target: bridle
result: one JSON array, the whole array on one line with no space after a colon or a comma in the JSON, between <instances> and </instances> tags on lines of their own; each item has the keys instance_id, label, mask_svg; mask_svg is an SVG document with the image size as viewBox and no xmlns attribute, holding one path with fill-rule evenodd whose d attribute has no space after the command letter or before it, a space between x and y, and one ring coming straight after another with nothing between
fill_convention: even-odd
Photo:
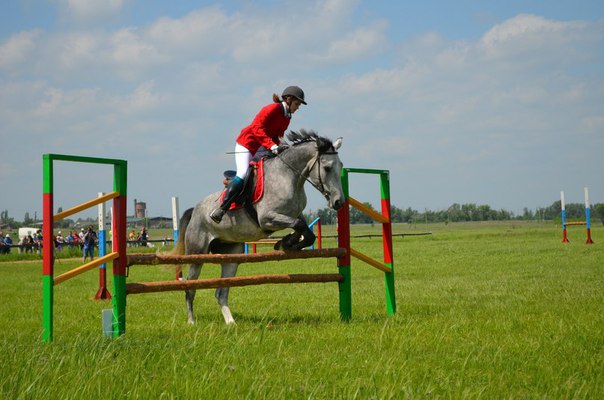
<instances>
[{"instance_id":1,"label":"bridle","mask_svg":"<svg viewBox=\"0 0 604 400\"><path fill-rule=\"evenodd\" d=\"M322 177L321 176L321 156L325 154L326 155L336 155L339 153L336 151L328 151L322 152L318 150L314 160L310 167L307 169L307 173L298 170L283 159L280 154L276 156L289 168L299 176L303 178L308 182L324 196L329 201L329 193L326 192ZM316 165L318 165L318 177L319 185L315 184L310 178L310 173Z\"/></svg>"}]
</instances>

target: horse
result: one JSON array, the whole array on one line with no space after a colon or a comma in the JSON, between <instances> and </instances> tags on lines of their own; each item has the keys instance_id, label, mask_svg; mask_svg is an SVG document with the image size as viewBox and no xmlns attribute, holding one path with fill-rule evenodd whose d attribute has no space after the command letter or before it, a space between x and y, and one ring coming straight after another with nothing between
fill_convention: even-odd
<instances>
[{"instance_id":1,"label":"horse","mask_svg":"<svg viewBox=\"0 0 604 400\"><path fill-rule=\"evenodd\" d=\"M286 135L290 146L279 154L264 160L264 192L262 198L253 205L255 212L250 213L244 208L229 210L219 225L209 218L210 212L220 204L221 191L207 196L194 207L184 212L180 222L181 234L178 238L173 254L199 254L218 253L223 254L244 253L244 242L256 241L267 237L277 231L290 228L294 230L275 245L275 250L300 250L314 243L315 236L302 216L307 200L304 185L308 180L326 199L329 207L335 210L341 208L345 201L341 181L342 163L337 152L342 143L342 138L337 138L334 142L311 131L301 130L297 132L291 131ZM216 289L215 295L227 325L236 323L228 305L229 287ZM185 294L188 316L188 323L194 324L193 304L196 290L187 290ZM221 277L234 277L237 271L238 263L224 263L221 269ZM189 264L187 280L197 279L200 275L202 264Z\"/></svg>"}]
</instances>

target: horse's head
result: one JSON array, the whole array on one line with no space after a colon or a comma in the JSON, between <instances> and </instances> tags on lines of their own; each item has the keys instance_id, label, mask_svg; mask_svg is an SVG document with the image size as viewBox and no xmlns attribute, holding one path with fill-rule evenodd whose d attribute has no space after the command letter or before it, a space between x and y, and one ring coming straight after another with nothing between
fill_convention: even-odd
<instances>
[{"instance_id":1,"label":"horse's head","mask_svg":"<svg viewBox=\"0 0 604 400\"><path fill-rule=\"evenodd\" d=\"M294 145L305 142L314 142L316 148L315 154L310 160L307 167L306 172L308 179L324 196L328 202L329 207L336 210L342 207L344 203L344 195L341 183L341 173L343 165L338 155L337 151L341 146L343 138L339 138L334 142L326 138L318 136L314 131L309 131L301 130L297 132L292 131L288 134L288 138Z\"/></svg>"}]
</instances>

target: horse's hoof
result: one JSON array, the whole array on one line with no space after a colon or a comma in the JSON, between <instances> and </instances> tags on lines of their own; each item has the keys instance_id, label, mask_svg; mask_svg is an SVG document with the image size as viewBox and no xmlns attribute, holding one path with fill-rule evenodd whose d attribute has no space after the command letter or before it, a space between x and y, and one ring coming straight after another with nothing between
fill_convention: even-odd
<instances>
[{"instance_id":1,"label":"horse's hoof","mask_svg":"<svg viewBox=\"0 0 604 400\"><path fill-rule=\"evenodd\" d=\"M189 319L188 322L189 325L195 325L195 320Z\"/></svg>"},{"instance_id":2,"label":"horse's hoof","mask_svg":"<svg viewBox=\"0 0 604 400\"><path fill-rule=\"evenodd\" d=\"M283 238L281 242L281 248L286 251L289 250L295 250L297 245L298 245L300 237L299 236L294 234L295 233L290 233Z\"/></svg>"}]
</instances>

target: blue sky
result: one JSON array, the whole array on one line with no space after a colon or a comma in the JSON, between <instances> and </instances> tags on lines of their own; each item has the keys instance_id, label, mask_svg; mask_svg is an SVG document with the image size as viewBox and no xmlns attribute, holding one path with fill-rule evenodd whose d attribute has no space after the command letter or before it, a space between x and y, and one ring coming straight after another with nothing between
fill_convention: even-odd
<instances>
[{"instance_id":1,"label":"blue sky","mask_svg":"<svg viewBox=\"0 0 604 400\"><path fill-rule=\"evenodd\" d=\"M340 155L347 166L391 170L392 203L402 208L440 210L454 203L477 203L513 211L550 205L565 189L567 202L582 202L583 186L589 186L592 203L604 202L604 25L604 1L359 1L355 0L291 1L189 1L82 0L10 1L3 2L0 28L0 208L21 221L25 212L41 214L42 153L59 153L127 159L129 163L129 197L147 201L150 216L170 214L170 196L178 196L183 210L220 187L221 172L235 164L230 152L237 134L272 96L293 83L305 88L309 104L295 115L290 128L314 128L327 137L345 137ZM56 169L55 206L66 208L95 196L98 191L111 191L111 169L60 164ZM359 176L352 181L352 196L378 205L379 190L375 181ZM309 209L325 208L323 198L308 187Z\"/></svg>"}]
</instances>

